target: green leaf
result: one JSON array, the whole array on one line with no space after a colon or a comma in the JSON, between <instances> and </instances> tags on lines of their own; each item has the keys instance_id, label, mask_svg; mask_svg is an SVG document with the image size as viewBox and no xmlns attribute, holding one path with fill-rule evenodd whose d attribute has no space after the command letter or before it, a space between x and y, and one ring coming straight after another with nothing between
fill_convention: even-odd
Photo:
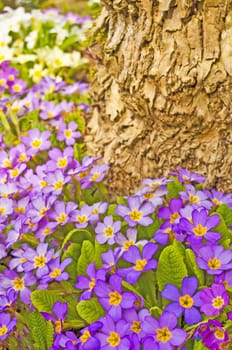
<instances>
[{"instance_id":1,"label":"green leaf","mask_svg":"<svg viewBox=\"0 0 232 350\"><path fill-rule=\"evenodd\" d=\"M77 276L77 262L79 257L81 253L81 245L78 243L71 243L67 249L63 254L62 256L62 260L72 257L72 262L66 268L66 270L69 275L69 279L76 282Z\"/></svg>"},{"instance_id":2,"label":"green leaf","mask_svg":"<svg viewBox=\"0 0 232 350\"><path fill-rule=\"evenodd\" d=\"M186 249L185 253L186 255L186 263L189 273L189 275L194 275L197 277L199 284L200 285L204 285L204 271L199 268L197 264L195 255L191 249Z\"/></svg>"},{"instance_id":3,"label":"green leaf","mask_svg":"<svg viewBox=\"0 0 232 350\"><path fill-rule=\"evenodd\" d=\"M157 305L156 288L156 284L155 273L152 271L146 271L148 272L143 272L140 277L136 284L136 286L138 289L139 293L143 296L145 303L146 307L151 307Z\"/></svg>"},{"instance_id":4,"label":"green leaf","mask_svg":"<svg viewBox=\"0 0 232 350\"><path fill-rule=\"evenodd\" d=\"M36 290L31 293L31 301L32 303L39 312L47 312L51 313L52 312L52 308L55 302L58 301L63 302L65 301L62 297L57 291L43 290Z\"/></svg>"},{"instance_id":5,"label":"green leaf","mask_svg":"<svg viewBox=\"0 0 232 350\"><path fill-rule=\"evenodd\" d=\"M220 214L221 218L222 216L227 226L231 226L232 224L232 211L228 206L223 204L224 205L221 205L217 208L216 213Z\"/></svg>"},{"instance_id":6,"label":"green leaf","mask_svg":"<svg viewBox=\"0 0 232 350\"><path fill-rule=\"evenodd\" d=\"M173 284L177 286L177 287L181 287L182 281L184 277L188 275L187 269L185 265L183 255L181 251L179 246L172 244L174 245L167 246L161 253L159 259L157 270L157 276L159 288L160 292L166 284Z\"/></svg>"},{"instance_id":7,"label":"green leaf","mask_svg":"<svg viewBox=\"0 0 232 350\"><path fill-rule=\"evenodd\" d=\"M229 238L231 240L232 235L232 231L230 230L225 222L224 218L221 214L217 213L217 216L218 214L220 218L220 222L213 230L213 231L221 233L221 237L219 241L219 243L223 245L224 247L225 240L226 242Z\"/></svg>"},{"instance_id":8,"label":"green leaf","mask_svg":"<svg viewBox=\"0 0 232 350\"><path fill-rule=\"evenodd\" d=\"M38 350L46 350L50 348L52 346L53 342L54 333L54 329L52 324L51 321L45 321L45 320L39 312L35 311L29 314L28 315L28 327L31 331L34 342L34 348Z\"/></svg>"},{"instance_id":9,"label":"green leaf","mask_svg":"<svg viewBox=\"0 0 232 350\"><path fill-rule=\"evenodd\" d=\"M89 264L90 263L94 261L94 255L95 253L93 244L89 241L85 240L82 245L81 252L77 265L77 271L79 275L85 275L86 273L86 269Z\"/></svg>"},{"instance_id":10,"label":"green leaf","mask_svg":"<svg viewBox=\"0 0 232 350\"><path fill-rule=\"evenodd\" d=\"M176 181L172 182L169 182L167 185L168 193L167 198L170 199L175 198L179 198L179 193L180 191L184 191L184 186L180 182Z\"/></svg>"},{"instance_id":11,"label":"green leaf","mask_svg":"<svg viewBox=\"0 0 232 350\"><path fill-rule=\"evenodd\" d=\"M159 307L155 306L151 308L150 307L149 311L153 317L157 319L161 316L162 312L162 311Z\"/></svg>"},{"instance_id":12,"label":"green leaf","mask_svg":"<svg viewBox=\"0 0 232 350\"><path fill-rule=\"evenodd\" d=\"M105 312L99 302L95 299L92 299L88 300L84 300L80 301L77 305L77 311L81 318L83 318L89 325L105 315Z\"/></svg>"},{"instance_id":13,"label":"green leaf","mask_svg":"<svg viewBox=\"0 0 232 350\"><path fill-rule=\"evenodd\" d=\"M96 265L96 268L100 268L102 265L102 261L101 257L102 253L107 252L109 248L106 244L99 244L95 239L95 252L94 261Z\"/></svg>"}]
</instances>

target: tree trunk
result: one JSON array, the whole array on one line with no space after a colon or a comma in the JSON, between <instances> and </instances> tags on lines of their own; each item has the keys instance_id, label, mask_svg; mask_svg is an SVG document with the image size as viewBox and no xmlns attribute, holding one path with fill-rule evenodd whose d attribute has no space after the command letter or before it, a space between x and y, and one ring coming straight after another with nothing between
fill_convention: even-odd
<instances>
[{"instance_id":1,"label":"tree trunk","mask_svg":"<svg viewBox=\"0 0 232 350\"><path fill-rule=\"evenodd\" d=\"M131 194L144 177L157 177L165 175L170 171L175 171L179 165L200 173L208 178L207 186L214 187L224 191L232 191L232 114L232 0L102 0L102 12L96 23L96 28L101 28L104 38L102 60L99 59L92 90L92 94L95 104L93 113L88 123L89 131L86 141L92 154L102 154L106 162L112 166L108 181L111 191L118 193Z\"/></svg>"}]
</instances>

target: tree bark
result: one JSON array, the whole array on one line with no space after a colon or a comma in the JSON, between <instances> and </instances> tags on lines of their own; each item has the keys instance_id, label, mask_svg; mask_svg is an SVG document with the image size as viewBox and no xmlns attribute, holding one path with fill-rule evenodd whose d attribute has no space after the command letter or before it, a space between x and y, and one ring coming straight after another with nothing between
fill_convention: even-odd
<instances>
[{"instance_id":1,"label":"tree bark","mask_svg":"<svg viewBox=\"0 0 232 350\"><path fill-rule=\"evenodd\" d=\"M97 30L101 29L104 37L102 59L98 61L92 89L94 104L93 113L88 123L88 133L86 140L91 153L102 154L106 162L112 166L108 180L110 190L118 193L129 194L134 191L144 177L154 178L165 175L170 171L175 171L179 165L207 176L207 186L214 187L224 191L232 191L232 114L232 0L102 0L102 12L96 23Z\"/></svg>"}]
</instances>

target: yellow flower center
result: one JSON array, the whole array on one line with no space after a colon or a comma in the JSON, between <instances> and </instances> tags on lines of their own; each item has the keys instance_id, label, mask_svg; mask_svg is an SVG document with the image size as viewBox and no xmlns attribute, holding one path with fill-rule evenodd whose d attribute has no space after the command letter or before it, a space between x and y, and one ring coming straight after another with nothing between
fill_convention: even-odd
<instances>
[{"instance_id":1,"label":"yellow flower center","mask_svg":"<svg viewBox=\"0 0 232 350\"><path fill-rule=\"evenodd\" d=\"M4 159L3 163L3 167L10 168L12 167L12 163L10 159Z\"/></svg>"},{"instance_id":2,"label":"yellow flower center","mask_svg":"<svg viewBox=\"0 0 232 350\"><path fill-rule=\"evenodd\" d=\"M100 173L97 172L95 173L91 176L90 181L95 181L100 177Z\"/></svg>"},{"instance_id":3,"label":"yellow flower center","mask_svg":"<svg viewBox=\"0 0 232 350\"><path fill-rule=\"evenodd\" d=\"M15 78L16 77L12 74L11 73L8 77L8 80L13 81Z\"/></svg>"},{"instance_id":4,"label":"yellow flower center","mask_svg":"<svg viewBox=\"0 0 232 350\"><path fill-rule=\"evenodd\" d=\"M67 215L64 213L60 214L60 215L56 220L57 222L62 223L66 221L67 219Z\"/></svg>"},{"instance_id":5,"label":"yellow flower center","mask_svg":"<svg viewBox=\"0 0 232 350\"><path fill-rule=\"evenodd\" d=\"M14 92L20 92L22 89L22 87L18 84L14 84L13 87Z\"/></svg>"},{"instance_id":6,"label":"yellow flower center","mask_svg":"<svg viewBox=\"0 0 232 350\"><path fill-rule=\"evenodd\" d=\"M61 320L57 320L57 322L56 320L54 324L55 326L55 332L57 333L61 333L62 329L62 321Z\"/></svg>"},{"instance_id":7,"label":"yellow flower center","mask_svg":"<svg viewBox=\"0 0 232 350\"><path fill-rule=\"evenodd\" d=\"M96 285L96 281L95 278L92 278L90 283L89 284L89 290L92 291L92 290L95 286Z\"/></svg>"},{"instance_id":8,"label":"yellow flower center","mask_svg":"<svg viewBox=\"0 0 232 350\"><path fill-rule=\"evenodd\" d=\"M168 234L170 240L174 240L175 238L175 234L169 226L168 228L163 231L167 234Z\"/></svg>"},{"instance_id":9,"label":"yellow flower center","mask_svg":"<svg viewBox=\"0 0 232 350\"><path fill-rule=\"evenodd\" d=\"M24 162L27 158L27 157L25 153L23 153L19 156L18 161L19 162Z\"/></svg>"},{"instance_id":10,"label":"yellow flower center","mask_svg":"<svg viewBox=\"0 0 232 350\"><path fill-rule=\"evenodd\" d=\"M87 220L87 216L85 215L81 215L83 216L78 216L76 217L76 221L80 223L80 224L84 224Z\"/></svg>"},{"instance_id":11,"label":"yellow flower center","mask_svg":"<svg viewBox=\"0 0 232 350\"><path fill-rule=\"evenodd\" d=\"M179 298L179 302L180 306L182 306L184 308L191 308L194 302L194 300L187 294L185 295L184 295L180 297Z\"/></svg>"},{"instance_id":12,"label":"yellow flower center","mask_svg":"<svg viewBox=\"0 0 232 350\"><path fill-rule=\"evenodd\" d=\"M140 333L141 331L141 322L139 321L133 321L133 322L130 329L134 332L136 333Z\"/></svg>"},{"instance_id":13,"label":"yellow flower center","mask_svg":"<svg viewBox=\"0 0 232 350\"><path fill-rule=\"evenodd\" d=\"M47 211L49 210L47 209L49 208L45 207L41 209L39 213L39 216L44 216Z\"/></svg>"},{"instance_id":14,"label":"yellow flower center","mask_svg":"<svg viewBox=\"0 0 232 350\"><path fill-rule=\"evenodd\" d=\"M57 66L61 66L62 65L62 61L59 59L57 57L54 61L54 62L56 65Z\"/></svg>"},{"instance_id":15,"label":"yellow flower center","mask_svg":"<svg viewBox=\"0 0 232 350\"><path fill-rule=\"evenodd\" d=\"M56 278L61 275L61 270L57 268L56 268L48 275L52 278Z\"/></svg>"},{"instance_id":16,"label":"yellow flower center","mask_svg":"<svg viewBox=\"0 0 232 350\"><path fill-rule=\"evenodd\" d=\"M6 80L2 78L1 80L0 78L0 86L4 86L6 84Z\"/></svg>"},{"instance_id":17,"label":"yellow flower center","mask_svg":"<svg viewBox=\"0 0 232 350\"><path fill-rule=\"evenodd\" d=\"M99 212L98 208L94 208L91 213L92 214L98 214Z\"/></svg>"},{"instance_id":18,"label":"yellow flower center","mask_svg":"<svg viewBox=\"0 0 232 350\"><path fill-rule=\"evenodd\" d=\"M219 259L215 258L210 258L208 261L208 267L213 270L216 270L220 268L221 266L221 261Z\"/></svg>"},{"instance_id":19,"label":"yellow flower center","mask_svg":"<svg viewBox=\"0 0 232 350\"><path fill-rule=\"evenodd\" d=\"M13 287L16 291L21 290L25 289L24 288L24 280L20 278L17 278L13 280Z\"/></svg>"},{"instance_id":20,"label":"yellow flower center","mask_svg":"<svg viewBox=\"0 0 232 350\"><path fill-rule=\"evenodd\" d=\"M190 202L196 204L200 203L199 202L199 198L200 197L196 196L190 194L189 199Z\"/></svg>"},{"instance_id":21,"label":"yellow flower center","mask_svg":"<svg viewBox=\"0 0 232 350\"><path fill-rule=\"evenodd\" d=\"M134 221L138 221L141 220L142 216L142 212L135 209L134 209L130 212L129 213L130 219Z\"/></svg>"},{"instance_id":22,"label":"yellow flower center","mask_svg":"<svg viewBox=\"0 0 232 350\"><path fill-rule=\"evenodd\" d=\"M17 207L19 208L15 208L15 212L19 214L22 214L26 212L24 211L26 211L24 207Z\"/></svg>"},{"instance_id":23,"label":"yellow flower center","mask_svg":"<svg viewBox=\"0 0 232 350\"><path fill-rule=\"evenodd\" d=\"M161 342L164 343L168 342L171 338L172 336L172 334L168 328L169 327L164 327L162 328L158 328L156 331L156 339Z\"/></svg>"},{"instance_id":24,"label":"yellow flower center","mask_svg":"<svg viewBox=\"0 0 232 350\"><path fill-rule=\"evenodd\" d=\"M198 224L193 230L194 234L197 236L204 236L207 232L207 227L203 226L200 224Z\"/></svg>"},{"instance_id":25,"label":"yellow flower center","mask_svg":"<svg viewBox=\"0 0 232 350\"><path fill-rule=\"evenodd\" d=\"M217 329L214 334L217 339L222 340L225 338L225 334L224 330L220 329Z\"/></svg>"},{"instance_id":26,"label":"yellow flower center","mask_svg":"<svg viewBox=\"0 0 232 350\"><path fill-rule=\"evenodd\" d=\"M147 199L151 199L155 197L155 194L153 193L147 193L142 196Z\"/></svg>"},{"instance_id":27,"label":"yellow flower center","mask_svg":"<svg viewBox=\"0 0 232 350\"><path fill-rule=\"evenodd\" d=\"M217 206L219 206L223 204L223 202L219 201L219 200L215 198L211 200L213 201L212 202Z\"/></svg>"},{"instance_id":28,"label":"yellow flower center","mask_svg":"<svg viewBox=\"0 0 232 350\"><path fill-rule=\"evenodd\" d=\"M71 137L73 133L71 129L68 129L64 131L64 135L66 138L70 138Z\"/></svg>"},{"instance_id":29,"label":"yellow flower center","mask_svg":"<svg viewBox=\"0 0 232 350\"><path fill-rule=\"evenodd\" d=\"M84 177L88 175L89 172L87 171L82 171L84 172L80 172L78 175L79 179L83 179Z\"/></svg>"},{"instance_id":30,"label":"yellow flower center","mask_svg":"<svg viewBox=\"0 0 232 350\"><path fill-rule=\"evenodd\" d=\"M174 224L176 219L180 217L180 214L178 212L174 212L174 213L170 215L170 220L171 224Z\"/></svg>"},{"instance_id":31,"label":"yellow flower center","mask_svg":"<svg viewBox=\"0 0 232 350\"><path fill-rule=\"evenodd\" d=\"M114 233L114 231L113 227L109 226L108 227L104 229L105 236L108 237L112 237Z\"/></svg>"},{"instance_id":32,"label":"yellow flower center","mask_svg":"<svg viewBox=\"0 0 232 350\"><path fill-rule=\"evenodd\" d=\"M47 114L49 118L52 118L54 115L54 113L52 112L48 112Z\"/></svg>"},{"instance_id":33,"label":"yellow flower center","mask_svg":"<svg viewBox=\"0 0 232 350\"><path fill-rule=\"evenodd\" d=\"M45 180L41 180L39 183L41 187L42 188L46 187L48 184Z\"/></svg>"},{"instance_id":34,"label":"yellow flower center","mask_svg":"<svg viewBox=\"0 0 232 350\"><path fill-rule=\"evenodd\" d=\"M114 292L110 292L109 295L109 304L112 305L117 306L121 303L122 299L122 295L119 292L115 291Z\"/></svg>"},{"instance_id":35,"label":"yellow flower center","mask_svg":"<svg viewBox=\"0 0 232 350\"><path fill-rule=\"evenodd\" d=\"M8 330L7 326L6 325L2 325L2 327L0 327L0 336L2 336L6 334L7 334Z\"/></svg>"},{"instance_id":36,"label":"yellow flower center","mask_svg":"<svg viewBox=\"0 0 232 350\"><path fill-rule=\"evenodd\" d=\"M31 222L31 220L29 219L25 222L30 226L28 227L33 228L36 224Z\"/></svg>"},{"instance_id":37,"label":"yellow flower center","mask_svg":"<svg viewBox=\"0 0 232 350\"><path fill-rule=\"evenodd\" d=\"M4 207L0 207L0 214L3 216L5 213L5 208Z\"/></svg>"},{"instance_id":38,"label":"yellow flower center","mask_svg":"<svg viewBox=\"0 0 232 350\"><path fill-rule=\"evenodd\" d=\"M124 250L126 250L127 251L130 247L134 245L136 243L132 240L124 242L124 246L123 244Z\"/></svg>"},{"instance_id":39,"label":"yellow flower center","mask_svg":"<svg viewBox=\"0 0 232 350\"><path fill-rule=\"evenodd\" d=\"M64 182L62 181L58 181L54 183L53 186L53 187L55 191L58 190L62 189Z\"/></svg>"},{"instance_id":40,"label":"yellow flower center","mask_svg":"<svg viewBox=\"0 0 232 350\"><path fill-rule=\"evenodd\" d=\"M22 263L26 262L28 260L25 258L21 258L20 261Z\"/></svg>"},{"instance_id":41,"label":"yellow flower center","mask_svg":"<svg viewBox=\"0 0 232 350\"><path fill-rule=\"evenodd\" d=\"M34 258L34 267L37 267L42 268L45 264L47 261L47 259L42 255L39 256Z\"/></svg>"},{"instance_id":42,"label":"yellow flower center","mask_svg":"<svg viewBox=\"0 0 232 350\"><path fill-rule=\"evenodd\" d=\"M218 296L212 300L212 304L215 309L219 309L223 307L224 303L224 299L220 296Z\"/></svg>"},{"instance_id":43,"label":"yellow flower center","mask_svg":"<svg viewBox=\"0 0 232 350\"><path fill-rule=\"evenodd\" d=\"M32 147L35 148L39 148L42 144L42 139L34 139L31 144Z\"/></svg>"},{"instance_id":44,"label":"yellow flower center","mask_svg":"<svg viewBox=\"0 0 232 350\"><path fill-rule=\"evenodd\" d=\"M80 339L82 343L82 344L86 343L86 342L91 336L90 332L86 330L86 332L85 330L83 334L80 338Z\"/></svg>"},{"instance_id":45,"label":"yellow flower center","mask_svg":"<svg viewBox=\"0 0 232 350\"><path fill-rule=\"evenodd\" d=\"M10 175L13 179L13 177L17 177L19 175L19 171L16 167L16 169L10 170Z\"/></svg>"},{"instance_id":46,"label":"yellow flower center","mask_svg":"<svg viewBox=\"0 0 232 350\"><path fill-rule=\"evenodd\" d=\"M145 259L139 259L137 260L136 261L136 265L134 266L134 270L138 271L142 271L146 265L147 264L147 260Z\"/></svg>"},{"instance_id":47,"label":"yellow flower center","mask_svg":"<svg viewBox=\"0 0 232 350\"><path fill-rule=\"evenodd\" d=\"M121 339L119 334L115 332L111 331L113 332L110 332L110 336L105 340L110 344L111 347L117 347L120 343Z\"/></svg>"},{"instance_id":48,"label":"yellow flower center","mask_svg":"<svg viewBox=\"0 0 232 350\"><path fill-rule=\"evenodd\" d=\"M66 167L68 162L66 157L62 158L59 158L57 162L57 164L59 168L63 168Z\"/></svg>"},{"instance_id":49,"label":"yellow flower center","mask_svg":"<svg viewBox=\"0 0 232 350\"><path fill-rule=\"evenodd\" d=\"M44 235L48 235L51 231L52 230L48 227L46 228L42 231L43 236Z\"/></svg>"}]
</instances>

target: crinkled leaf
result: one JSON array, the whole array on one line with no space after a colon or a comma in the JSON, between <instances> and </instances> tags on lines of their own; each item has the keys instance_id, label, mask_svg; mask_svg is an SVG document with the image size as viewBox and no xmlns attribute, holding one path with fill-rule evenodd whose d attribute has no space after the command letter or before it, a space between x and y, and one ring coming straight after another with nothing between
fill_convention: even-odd
<instances>
[{"instance_id":1,"label":"crinkled leaf","mask_svg":"<svg viewBox=\"0 0 232 350\"><path fill-rule=\"evenodd\" d=\"M84 300L80 301L77 305L77 311L81 318L85 320L89 325L105 315L105 312L99 302L95 299L91 299L89 300Z\"/></svg>"},{"instance_id":2,"label":"crinkled leaf","mask_svg":"<svg viewBox=\"0 0 232 350\"><path fill-rule=\"evenodd\" d=\"M200 269L197 264L196 259L194 252L190 249L186 249L185 253L186 255L186 259L185 259L189 274L190 276L194 275L197 277L199 284L200 285L204 285L204 274L203 270Z\"/></svg>"},{"instance_id":3,"label":"crinkled leaf","mask_svg":"<svg viewBox=\"0 0 232 350\"><path fill-rule=\"evenodd\" d=\"M78 260L77 267L77 271L79 275L85 275L86 273L86 269L89 264L90 263L94 261L94 257L95 253L93 244L92 243L92 242L85 240L82 245L81 252L81 254Z\"/></svg>"},{"instance_id":4,"label":"crinkled leaf","mask_svg":"<svg viewBox=\"0 0 232 350\"><path fill-rule=\"evenodd\" d=\"M180 182L176 181L172 182L169 182L167 185L168 193L167 197L168 199L177 198L179 197L179 193L180 191L184 191L184 186Z\"/></svg>"},{"instance_id":5,"label":"crinkled leaf","mask_svg":"<svg viewBox=\"0 0 232 350\"><path fill-rule=\"evenodd\" d=\"M183 255L180 249L177 245L170 245L165 248L161 253L159 258L157 270L157 278L160 292L166 284L173 284L177 286L177 287L181 287L182 281L185 276L188 276L188 272L186 267L184 261Z\"/></svg>"},{"instance_id":6,"label":"crinkled leaf","mask_svg":"<svg viewBox=\"0 0 232 350\"><path fill-rule=\"evenodd\" d=\"M52 309L53 305L56 301L64 302L65 301L59 293L54 291L46 290L36 290L31 293L31 301L35 308L40 312L47 312L52 313Z\"/></svg>"}]
</instances>

